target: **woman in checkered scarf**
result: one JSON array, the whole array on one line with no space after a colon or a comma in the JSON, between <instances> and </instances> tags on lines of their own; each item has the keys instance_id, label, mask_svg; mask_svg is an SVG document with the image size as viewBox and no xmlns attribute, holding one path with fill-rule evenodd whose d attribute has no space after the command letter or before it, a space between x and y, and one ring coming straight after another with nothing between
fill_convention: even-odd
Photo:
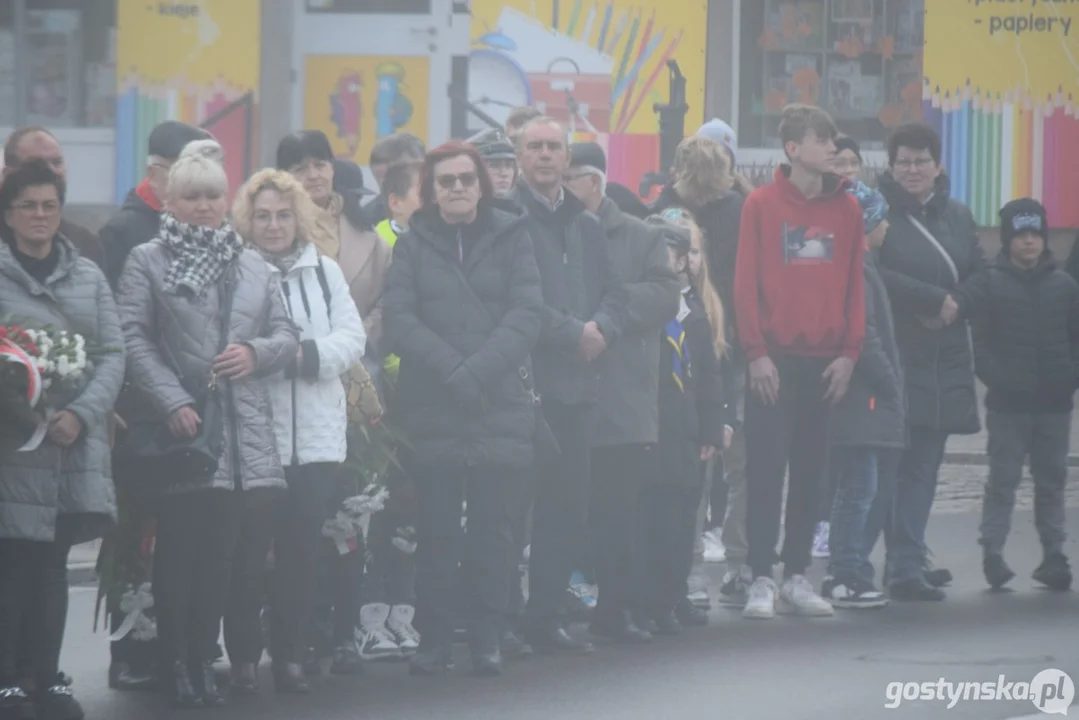
<instances>
[{"instance_id":1,"label":"woman in checkered scarf","mask_svg":"<svg viewBox=\"0 0 1079 720\"><path fill-rule=\"evenodd\" d=\"M277 450L266 378L281 372L298 354L298 332L286 312L274 273L258 253L248 248L225 220L228 186L218 143L211 140L191 142L171 170L158 238L132 250L120 279L118 301L128 353L128 382L157 417L127 419L133 438L141 423L157 429L163 424L176 439L204 439L219 450L217 471L193 477L162 462L146 480L167 496L158 514L153 591L165 691L179 707L217 706L225 702L217 688L212 665L231 581L249 589L265 570L266 557L249 549L262 546L272 527L272 510L286 481ZM257 616L253 623L227 623L227 634L260 637Z\"/></svg>"}]
</instances>

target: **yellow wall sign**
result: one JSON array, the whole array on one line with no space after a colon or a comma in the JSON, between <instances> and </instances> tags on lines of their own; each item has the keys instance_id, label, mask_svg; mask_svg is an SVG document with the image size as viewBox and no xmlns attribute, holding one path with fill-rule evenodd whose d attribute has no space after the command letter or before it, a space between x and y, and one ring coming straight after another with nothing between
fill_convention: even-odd
<instances>
[{"instance_id":1,"label":"yellow wall sign","mask_svg":"<svg viewBox=\"0 0 1079 720\"><path fill-rule=\"evenodd\" d=\"M117 0L117 32L116 199L119 203L146 171L146 140L154 125L169 119L205 126L221 143L226 153L225 166L234 191L251 171L257 116L260 46L260 0L189 0L185 2L150 2L146 0Z\"/></svg>"},{"instance_id":2,"label":"yellow wall sign","mask_svg":"<svg viewBox=\"0 0 1079 720\"><path fill-rule=\"evenodd\" d=\"M304 124L306 128L323 130L330 140L336 155L366 166L372 148L379 138L398 132L411 132L427 142L429 85L429 60L425 57L344 55L308 55L305 60L305 101Z\"/></svg>"}]
</instances>

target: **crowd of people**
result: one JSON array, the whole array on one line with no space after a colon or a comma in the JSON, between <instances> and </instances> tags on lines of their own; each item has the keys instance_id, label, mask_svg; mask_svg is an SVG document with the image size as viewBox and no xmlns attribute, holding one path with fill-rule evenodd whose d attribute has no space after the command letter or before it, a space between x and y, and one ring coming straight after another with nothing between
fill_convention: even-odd
<instances>
[{"instance_id":1,"label":"crowd of people","mask_svg":"<svg viewBox=\"0 0 1079 720\"><path fill-rule=\"evenodd\" d=\"M730 125L714 119L680 144L667 186L651 205L608 179L606 153L596 142L571 142L565 125L529 107L512 112L506 126L429 150L408 133L380 139L369 160L380 191L367 203L359 167L335 158L326 135L308 129L282 139L274 165L231 188L218 143L202 129L166 121L149 134L147 175L97 236L62 219L66 174L61 148L46 128L23 128L8 137L0 196L0 315L38 326L67 328L105 349L78 385L51 396L39 419L47 437L35 450L19 450L36 428L13 422L16 397L0 393L0 720L78 720L83 714L59 663L67 611L66 559L71 545L106 536L101 565L109 570L110 686L117 690L159 689L177 708L212 707L260 691L259 663L268 651L278 693L308 694L312 673L355 675L367 661L407 658L411 675L434 675L452 666L457 637L466 637L475 675L500 676L504 660L536 652L588 655L595 647L570 627L583 600L593 637L636 645L708 623L711 599L699 580L701 559L727 561L718 600L755 619L944 599L951 572L930 566L926 532L947 438L980 430L975 377L985 382L990 464L981 531L986 581L999 588L1015 576L1002 556L1024 463L1030 457L1043 559L1033 578L1051 589L1069 589L1072 577L1064 554L1064 492L1073 395L1079 375L1079 284L1051 258L1046 210L1032 198L1015 199L1001 210L1001 255L986 263L970 211L949 196L939 139L928 125L896 128L876 190L863 183L860 148L818 107L791 105L779 125L786 157L771 184L755 190L735 170L736 139ZM363 531L344 538L325 529L355 498L348 457L355 430L380 423L399 429L390 495L361 512ZM819 590L806 577L814 555L828 555L827 576ZM869 556L881 536L887 548L881 585ZM231 668L226 688L214 669L224 653Z\"/></svg>"}]
</instances>

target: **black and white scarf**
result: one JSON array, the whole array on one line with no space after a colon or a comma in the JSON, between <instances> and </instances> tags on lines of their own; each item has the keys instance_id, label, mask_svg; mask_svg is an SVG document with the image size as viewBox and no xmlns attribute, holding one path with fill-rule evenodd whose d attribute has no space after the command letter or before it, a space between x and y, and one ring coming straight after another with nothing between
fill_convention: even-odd
<instances>
[{"instance_id":1,"label":"black and white scarf","mask_svg":"<svg viewBox=\"0 0 1079 720\"><path fill-rule=\"evenodd\" d=\"M165 273L164 283L167 291L174 292L185 287L197 297L203 295L206 289L216 283L230 263L240 255L244 248L244 242L227 222L217 229L190 225L177 220L171 213L162 213L159 236L176 256Z\"/></svg>"}]
</instances>

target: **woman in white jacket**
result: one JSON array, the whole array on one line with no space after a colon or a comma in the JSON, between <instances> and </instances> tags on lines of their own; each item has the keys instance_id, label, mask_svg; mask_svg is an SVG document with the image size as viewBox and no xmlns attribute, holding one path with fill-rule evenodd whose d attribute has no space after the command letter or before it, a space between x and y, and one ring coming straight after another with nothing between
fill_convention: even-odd
<instances>
[{"instance_id":1,"label":"woman in white jacket","mask_svg":"<svg viewBox=\"0 0 1079 720\"><path fill-rule=\"evenodd\" d=\"M306 631L312 611L322 525L336 502L346 450L347 408L342 376L363 357L366 340L364 326L340 267L330 258L320 256L315 245L307 241L314 227L315 208L301 185L288 173L265 169L253 175L238 194L233 213L237 231L259 251L278 277L285 305L302 334L299 353L286 371L270 380L270 395L278 448L289 488L279 507L273 533L275 564L273 595L272 639L275 683L279 692L306 693L309 689L302 666ZM233 581L239 592L234 593L226 621L226 645L234 668L234 688L247 693L257 692L257 666L262 652L259 613L261 607L258 577L248 582ZM248 537L249 551L266 554L270 538Z\"/></svg>"}]
</instances>

